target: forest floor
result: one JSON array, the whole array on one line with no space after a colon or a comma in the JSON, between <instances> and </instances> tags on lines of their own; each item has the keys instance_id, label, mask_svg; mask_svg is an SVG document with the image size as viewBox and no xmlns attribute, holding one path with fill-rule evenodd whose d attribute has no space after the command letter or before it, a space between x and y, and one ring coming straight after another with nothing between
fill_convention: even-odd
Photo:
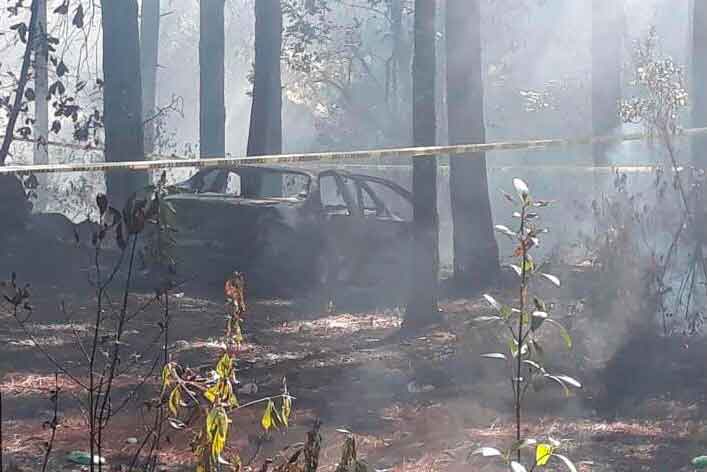
<instances>
[{"instance_id":1,"label":"forest floor","mask_svg":"<svg viewBox=\"0 0 707 472\"><path fill-rule=\"evenodd\" d=\"M489 312L480 298L449 300L441 304L440 325L421 336L401 342L396 336L402 317L400 309L386 308L357 312L340 307L329 310L301 300L266 299L250 300L245 326L246 343L238 363L240 382L257 384L256 395L240 394L241 402L279 393L283 376L295 398L290 428L262 439L260 426L261 406L237 411L228 450L238 451L245 462L259 449L254 465L278 454L287 445L303 441L315 417L323 421L322 471L334 471L344 437L339 428L354 432L361 455L375 470L397 472L504 470L479 457L468 459L469 453L481 445L502 448L513 441L509 382L491 368L477 367L478 348L470 347L479 337L469 333L469 319ZM705 401L700 389L677 396L661 392L626 402L631 406L610 417L597 413L594 397L602 390L595 372L587 366L582 372L567 372L583 380L586 387L567 399L559 392L528 403L525 430L529 436L562 439L564 454L572 458L580 471L688 471L690 458L707 451L707 422L702 414ZM2 433L4 453L24 470L38 470L50 432L44 424L53 416L48 392L54 388L54 369L7 311L0 310L0 387L2 391ZM58 362L80 373L81 351L75 346L75 333L88 329L96 306L88 287L84 290L42 283L33 285L33 312L27 322L35 340ZM218 340L224 328L223 300L220 292L200 293L186 289L172 297L170 339L174 359L184 365L203 366L214 362L221 347ZM137 446L132 438L141 439L150 414L143 405L159 389L157 372L133 401L116 416L107 433L104 454L113 467L126 463ZM87 428L75 397L82 392L64 376L60 376L59 410L61 418L48 470L80 470L65 460L68 451L85 450ZM143 352L143 372L149 372L150 354L159 355L159 342L151 336L162 317L160 305L150 304L150 294L132 295L130 306L149 305L127 330L126 343L131 352ZM172 431L163 445L161 460L165 470L178 470L192 462L188 432ZM128 391L137 380L128 376L118 379L121 392ZM564 470L562 463L551 463L549 470Z\"/></svg>"}]
</instances>

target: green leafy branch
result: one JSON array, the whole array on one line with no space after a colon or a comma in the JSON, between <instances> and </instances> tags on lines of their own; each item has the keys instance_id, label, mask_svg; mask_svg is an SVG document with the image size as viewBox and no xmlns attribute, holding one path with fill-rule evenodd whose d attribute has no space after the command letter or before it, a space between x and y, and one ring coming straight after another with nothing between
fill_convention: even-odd
<instances>
[{"instance_id":1,"label":"green leafy branch","mask_svg":"<svg viewBox=\"0 0 707 472\"><path fill-rule=\"evenodd\" d=\"M529 389L540 391L549 380L563 387L566 396L571 394L570 388L582 388L581 383L568 375L552 373L544 365L544 350L539 339L546 326L550 326L558 331L568 349L572 349L572 339L565 327L551 317L548 305L537 296L530 297L529 291L531 280L540 279L560 288L560 279L552 274L544 273L531 256L531 251L540 244L539 236L547 232L536 224L540 217L537 211L550 205L549 201L532 199L527 185L522 179L514 179L513 184L518 197L504 192L505 198L517 207L512 216L520 221L515 230L503 225L496 226L496 231L510 238L517 246L513 254L517 261L509 266L520 278L518 308L503 304L487 293L484 297L496 314L476 318L474 322L501 326L508 335L508 353L498 352L482 354L483 358L501 360L507 364L513 392L516 436L514 442L504 453L497 449L489 447L482 447L472 452L470 456L477 455L501 458L513 472L527 472L527 468L521 464L522 450L535 449L535 459L529 471L543 467L554 457L564 463L571 472L577 472L574 464L565 456L556 452L561 443L552 439L547 442L540 442L532 438L523 438L521 433L523 401Z\"/></svg>"}]
</instances>

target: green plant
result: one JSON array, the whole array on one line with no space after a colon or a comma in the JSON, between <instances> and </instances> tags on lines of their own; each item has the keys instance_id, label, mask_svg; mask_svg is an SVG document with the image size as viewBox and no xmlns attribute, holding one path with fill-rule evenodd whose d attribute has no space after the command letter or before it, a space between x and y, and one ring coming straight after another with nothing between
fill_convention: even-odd
<instances>
[{"instance_id":1,"label":"green plant","mask_svg":"<svg viewBox=\"0 0 707 472\"><path fill-rule=\"evenodd\" d=\"M548 326L558 329L568 349L572 348L572 340L566 329L550 316L548 305L538 297L530 295L529 291L535 280L541 279L560 287L560 280L556 276L542 272L531 257L531 250L539 244L539 236L547 231L536 226L540 215L535 211L548 206L551 202L531 199L527 184L518 178L512 181L519 198L506 193L506 199L519 207L512 215L519 220L517 231L502 225L495 226L498 232L510 238L517 246L513 255L518 262L509 266L520 278L518 307L503 305L489 294L483 296L495 310L497 314L476 318L477 322L502 326L508 339L508 354L501 352L482 354L484 358L500 360L506 363L512 387L515 422L515 441L504 453L493 447L481 447L470 454L501 458L515 472L532 471L545 466L551 458L556 458L565 464L571 472L577 471L574 464L565 456L556 452L561 443L553 439L543 442L522 435L523 401L530 388L538 392L547 380L552 381L563 387L566 394L570 395L570 387L581 388L581 384L573 378L566 375L549 372L544 365L544 353L541 343L541 332ZM534 458L529 469L522 464L524 450L534 450Z\"/></svg>"},{"instance_id":2,"label":"green plant","mask_svg":"<svg viewBox=\"0 0 707 472\"><path fill-rule=\"evenodd\" d=\"M35 336L29 324L32 314L29 285L20 286L14 273L9 281L0 283L5 302L11 306L11 314L27 337L32 340L35 347L66 378L84 393L78 397L88 425L88 453L90 470L102 470L104 464L101 459L106 429L111 421L128 403L160 364L160 360L167 362L167 340L169 316L169 286L157 290L155 297L133 310L130 303L130 297L134 290L132 283L135 273L136 248L147 223L154 223L160 231L164 226L160 208L161 201L158 187L130 197L121 212L112 206L105 195L99 194L96 199L98 221L91 236L93 248L93 270L91 281L96 297L95 316L90 330L83 335L75 330L74 335L77 346L82 355L81 363L72 364L59 362ZM142 352L126 352L129 348L124 339L131 323L152 304L164 301L163 321L159 325L159 332ZM141 375L139 359L144 357L164 334L163 351L158 353L148 372ZM133 376L138 381L123 398L117 398L114 387L117 378L124 375ZM106 250L110 244L114 241L118 259L106 269L105 264ZM124 284L119 290L119 298L114 298L110 293L123 269L125 275ZM153 438L155 447L161 435L161 427L157 423L148 436ZM67 319L71 319L63 302L60 307ZM149 464L156 448L150 450Z\"/></svg>"},{"instance_id":3,"label":"green plant","mask_svg":"<svg viewBox=\"0 0 707 472\"><path fill-rule=\"evenodd\" d=\"M216 364L208 376L203 377L175 362L166 363L162 373L162 402L166 403L172 416L168 421L174 429L186 429L195 418L200 418L192 442L192 449L197 461L196 472L216 472L221 465L237 467L242 463L237 453L232 454L229 461L225 458L226 446L231 423L230 414L240 409L264 403L265 407L260 426L266 431L279 426L287 427L292 408L292 397L288 391L286 382L283 378L283 389L280 395L263 398L244 404L240 404L236 395L237 382L235 365L237 356L243 342L242 327L243 317L246 311L245 294L245 280L243 274L237 273L226 281L224 290L228 317L225 332L225 347ZM281 403L278 409L274 402L279 399Z\"/></svg>"}]
</instances>

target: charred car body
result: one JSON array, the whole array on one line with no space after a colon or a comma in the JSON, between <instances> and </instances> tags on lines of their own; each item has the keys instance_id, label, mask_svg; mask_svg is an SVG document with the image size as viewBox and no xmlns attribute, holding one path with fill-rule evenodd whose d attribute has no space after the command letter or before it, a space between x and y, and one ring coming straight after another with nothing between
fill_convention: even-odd
<instances>
[{"instance_id":1,"label":"charred car body","mask_svg":"<svg viewBox=\"0 0 707 472\"><path fill-rule=\"evenodd\" d=\"M314 172L275 167L240 166L202 170L183 183L176 185L168 199L177 212L177 272L194 274L202 282L221 283L225 276L237 270L246 274L249 286L257 291L308 290L316 288L335 290L340 287L383 288L389 293L402 293L407 286L408 265L410 260L412 207L410 192L387 179L333 170Z\"/></svg>"}]
</instances>

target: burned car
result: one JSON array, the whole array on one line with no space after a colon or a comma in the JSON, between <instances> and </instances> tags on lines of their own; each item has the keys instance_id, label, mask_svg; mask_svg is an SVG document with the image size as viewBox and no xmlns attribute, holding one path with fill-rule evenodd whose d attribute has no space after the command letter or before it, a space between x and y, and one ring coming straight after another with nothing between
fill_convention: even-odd
<instances>
[{"instance_id":1,"label":"burned car","mask_svg":"<svg viewBox=\"0 0 707 472\"><path fill-rule=\"evenodd\" d=\"M335 170L313 171L274 167L239 166L201 170L186 181L175 186L168 199L176 210L177 272L190 273L199 281L219 284L235 270L245 273L251 290L272 292L297 291L316 289L335 290L339 287L378 287L390 292L405 288L411 249L412 204L410 191L387 179Z\"/></svg>"}]
</instances>

